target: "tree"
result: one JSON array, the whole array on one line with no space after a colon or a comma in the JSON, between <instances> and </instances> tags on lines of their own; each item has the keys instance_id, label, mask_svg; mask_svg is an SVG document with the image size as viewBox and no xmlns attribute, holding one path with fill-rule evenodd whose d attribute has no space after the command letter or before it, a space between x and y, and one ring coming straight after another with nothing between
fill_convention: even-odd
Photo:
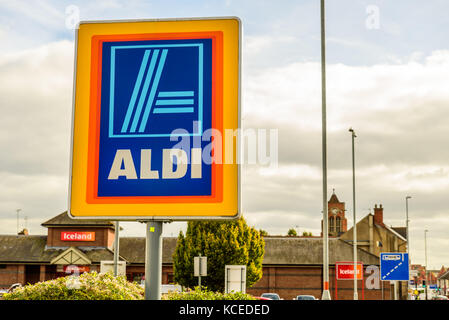
<instances>
[{"instance_id":1,"label":"tree","mask_svg":"<svg viewBox=\"0 0 449 320\"><path fill-rule=\"evenodd\" d=\"M288 236L297 236L297 233L295 229L294 228L290 228L287 233Z\"/></svg>"},{"instance_id":2,"label":"tree","mask_svg":"<svg viewBox=\"0 0 449 320\"><path fill-rule=\"evenodd\" d=\"M225 282L225 265L247 265L247 286L250 287L262 277L262 264L264 253L264 241L260 234L260 232L253 228L248 226L243 218L229 221L189 221L186 234L181 231L178 237L177 245L173 255L174 281L183 286L192 288L198 284L198 278L194 277L193 262L195 256L207 256L207 276L201 278L201 283L209 289L215 291L223 291Z\"/></svg>"},{"instance_id":3,"label":"tree","mask_svg":"<svg viewBox=\"0 0 449 320\"><path fill-rule=\"evenodd\" d=\"M312 237L312 233L310 232L304 231L302 234L302 236L307 237Z\"/></svg>"},{"instance_id":4,"label":"tree","mask_svg":"<svg viewBox=\"0 0 449 320\"><path fill-rule=\"evenodd\" d=\"M268 236L268 232L266 230L260 229L259 232L262 237L267 236Z\"/></svg>"}]
</instances>

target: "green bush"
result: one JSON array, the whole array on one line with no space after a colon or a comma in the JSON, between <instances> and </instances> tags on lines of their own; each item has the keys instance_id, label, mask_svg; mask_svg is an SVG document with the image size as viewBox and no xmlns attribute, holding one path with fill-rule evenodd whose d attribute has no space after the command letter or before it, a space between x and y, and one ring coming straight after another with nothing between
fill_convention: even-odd
<instances>
[{"instance_id":1,"label":"green bush","mask_svg":"<svg viewBox=\"0 0 449 320\"><path fill-rule=\"evenodd\" d=\"M183 292L170 292L162 296L162 300L255 300L255 298L251 295L238 292L226 293L216 292L210 291L205 287L200 288L196 286L194 290L189 289Z\"/></svg>"},{"instance_id":2,"label":"green bush","mask_svg":"<svg viewBox=\"0 0 449 320\"><path fill-rule=\"evenodd\" d=\"M142 300L144 297L144 289L134 283L128 282L124 276L118 277L114 277L111 273L101 274L93 272L91 273L84 273L77 277L69 276L25 286L15 289L14 291L3 296L4 300Z\"/></svg>"}]
</instances>

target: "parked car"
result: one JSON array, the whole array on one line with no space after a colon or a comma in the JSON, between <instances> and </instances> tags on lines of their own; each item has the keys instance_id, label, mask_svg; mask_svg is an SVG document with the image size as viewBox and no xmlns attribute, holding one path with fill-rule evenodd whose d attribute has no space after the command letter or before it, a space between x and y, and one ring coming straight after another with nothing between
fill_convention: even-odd
<instances>
[{"instance_id":1,"label":"parked car","mask_svg":"<svg viewBox=\"0 0 449 320\"><path fill-rule=\"evenodd\" d=\"M255 296L254 298L258 300L273 300L267 297Z\"/></svg>"},{"instance_id":2,"label":"parked car","mask_svg":"<svg viewBox=\"0 0 449 320\"><path fill-rule=\"evenodd\" d=\"M317 299L312 295L300 295L296 296L293 300L319 300Z\"/></svg>"},{"instance_id":3,"label":"parked car","mask_svg":"<svg viewBox=\"0 0 449 320\"><path fill-rule=\"evenodd\" d=\"M19 287L22 287L22 284L20 283L14 283L16 284L12 284L9 288L7 292L10 293L15 289Z\"/></svg>"},{"instance_id":4,"label":"parked car","mask_svg":"<svg viewBox=\"0 0 449 320\"><path fill-rule=\"evenodd\" d=\"M277 293L264 293L260 296L263 298L268 298L272 300L283 300L280 297Z\"/></svg>"},{"instance_id":5,"label":"parked car","mask_svg":"<svg viewBox=\"0 0 449 320\"><path fill-rule=\"evenodd\" d=\"M0 289L0 298L2 298L5 293L10 293L15 289L22 286L21 283L16 283L12 285L7 289Z\"/></svg>"},{"instance_id":6,"label":"parked car","mask_svg":"<svg viewBox=\"0 0 449 320\"><path fill-rule=\"evenodd\" d=\"M433 295L432 300L449 300L448 297L441 295L436 295L438 296L434 296Z\"/></svg>"},{"instance_id":7,"label":"parked car","mask_svg":"<svg viewBox=\"0 0 449 320\"><path fill-rule=\"evenodd\" d=\"M182 287L180 285L168 284L162 284L161 287L161 294L167 294L171 292L182 292Z\"/></svg>"},{"instance_id":8,"label":"parked car","mask_svg":"<svg viewBox=\"0 0 449 320\"><path fill-rule=\"evenodd\" d=\"M0 289L0 300L2 298L4 294L8 292L8 290L6 289Z\"/></svg>"}]
</instances>

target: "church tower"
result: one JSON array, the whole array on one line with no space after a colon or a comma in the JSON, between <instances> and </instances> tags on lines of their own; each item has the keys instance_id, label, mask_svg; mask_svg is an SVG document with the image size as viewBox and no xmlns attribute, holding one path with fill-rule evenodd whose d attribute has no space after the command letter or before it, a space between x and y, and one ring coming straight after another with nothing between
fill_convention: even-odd
<instances>
[{"instance_id":1,"label":"church tower","mask_svg":"<svg viewBox=\"0 0 449 320\"><path fill-rule=\"evenodd\" d=\"M345 202L340 202L335 193L334 189L331 197L328 202L328 235L331 237L337 237L343 233L347 232L347 220L345 216Z\"/></svg>"}]
</instances>

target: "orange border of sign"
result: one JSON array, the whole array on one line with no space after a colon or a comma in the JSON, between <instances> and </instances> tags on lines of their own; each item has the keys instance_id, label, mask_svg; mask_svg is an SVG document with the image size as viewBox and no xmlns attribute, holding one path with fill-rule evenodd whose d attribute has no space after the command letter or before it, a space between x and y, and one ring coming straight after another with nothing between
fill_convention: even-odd
<instances>
[{"instance_id":1,"label":"orange border of sign","mask_svg":"<svg viewBox=\"0 0 449 320\"><path fill-rule=\"evenodd\" d=\"M223 111L222 101L223 97L223 32L192 32L190 33L135 34L110 35L92 36L91 82L89 132L89 138L86 198L87 203L172 203L176 202L183 203L194 203L221 202L223 198L223 170L222 166L215 163L212 164L212 176L211 187L212 191L210 196L139 196L117 197L98 197L98 191L99 140L100 132L101 96L102 81L101 77L102 71L102 42L136 41L151 40L205 39L209 38L212 39L212 80L214 84L212 87L212 128L216 129L223 133L223 119L222 115ZM223 163L223 153L222 155L221 163Z\"/></svg>"}]
</instances>

